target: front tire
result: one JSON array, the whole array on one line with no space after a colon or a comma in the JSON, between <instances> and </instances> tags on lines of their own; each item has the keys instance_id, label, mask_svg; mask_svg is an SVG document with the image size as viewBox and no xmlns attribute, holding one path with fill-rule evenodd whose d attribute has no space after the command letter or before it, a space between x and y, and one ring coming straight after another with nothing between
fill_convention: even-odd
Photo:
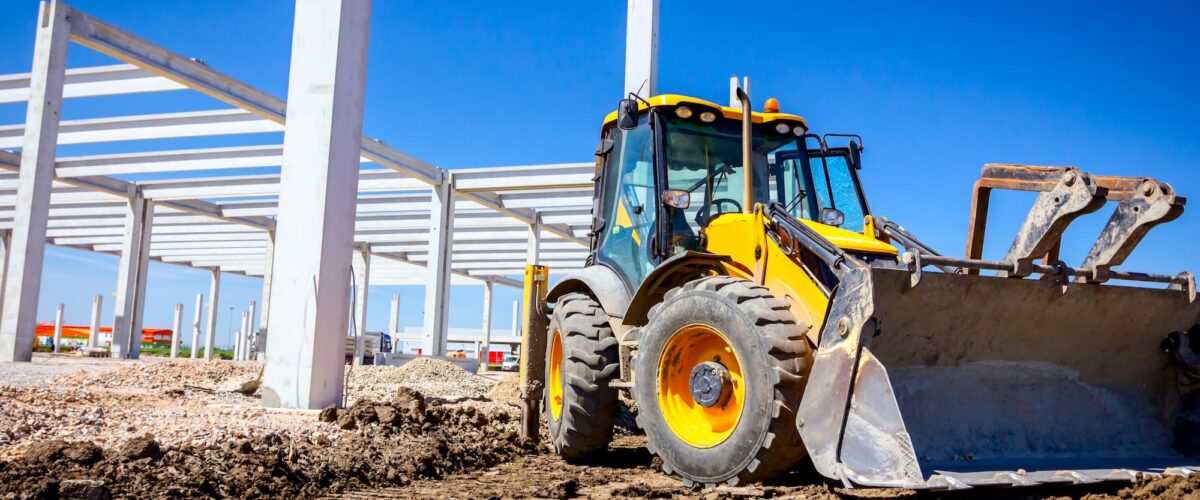
<instances>
[{"instance_id":1,"label":"front tire","mask_svg":"<svg viewBox=\"0 0 1200 500\"><path fill-rule=\"evenodd\" d=\"M567 459L580 459L605 449L611 440L618 404L617 389L609 387L609 382L619 374L618 344L604 311L594 299L581 293L569 293L557 300L548 331L544 407L549 429L549 441L559 455Z\"/></svg>"},{"instance_id":2,"label":"front tire","mask_svg":"<svg viewBox=\"0 0 1200 500\"><path fill-rule=\"evenodd\" d=\"M663 302L652 309L649 322L642 330L635 368L634 396L639 408L638 422L648 437L648 450L662 458L664 472L681 475L686 485L747 484L780 475L806 455L794 422L810 361L810 349L805 335L809 326L798 323L788 311L788 305L760 285L724 275L696 279L666 293Z\"/></svg>"}]
</instances>

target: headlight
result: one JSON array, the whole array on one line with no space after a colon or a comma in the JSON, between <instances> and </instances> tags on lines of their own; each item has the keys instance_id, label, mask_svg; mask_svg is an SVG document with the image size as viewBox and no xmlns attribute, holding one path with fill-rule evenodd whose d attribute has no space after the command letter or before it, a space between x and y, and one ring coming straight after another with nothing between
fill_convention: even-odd
<instances>
[{"instance_id":1,"label":"headlight","mask_svg":"<svg viewBox=\"0 0 1200 500\"><path fill-rule=\"evenodd\" d=\"M680 106L675 109L675 113L677 117L684 119L688 119L692 117L693 113L691 109L685 106Z\"/></svg>"},{"instance_id":2,"label":"headlight","mask_svg":"<svg viewBox=\"0 0 1200 500\"><path fill-rule=\"evenodd\" d=\"M716 116L714 112L709 111L705 111L700 114L700 120L705 123L710 123L716 120Z\"/></svg>"},{"instance_id":3,"label":"headlight","mask_svg":"<svg viewBox=\"0 0 1200 500\"><path fill-rule=\"evenodd\" d=\"M800 137L804 135L805 134L805 130L802 126L797 126L793 128L793 134L798 137Z\"/></svg>"},{"instance_id":4,"label":"headlight","mask_svg":"<svg viewBox=\"0 0 1200 500\"><path fill-rule=\"evenodd\" d=\"M776 131L781 134L786 134L791 131L791 127L785 123L778 123L775 127Z\"/></svg>"}]
</instances>

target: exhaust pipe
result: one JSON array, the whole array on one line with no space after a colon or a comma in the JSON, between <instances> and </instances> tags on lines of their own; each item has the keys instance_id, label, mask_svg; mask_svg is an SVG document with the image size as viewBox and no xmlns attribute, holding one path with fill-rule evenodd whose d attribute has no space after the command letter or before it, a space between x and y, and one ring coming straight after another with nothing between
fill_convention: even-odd
<instances>
[{"instance_id":1,"label":"exhaust pipe","mask_svg":"<svg viewBox=\"0 0 1200 500\"><path fill-rule=\"evenodd\" d=\"M742 163L744 168L743 173L743 212L748 214L754 211L753 187L752 114L750 100L747 92L740 85L736 90L736 95L741 104L742 112Z\"/></svg>"}]
</instances>

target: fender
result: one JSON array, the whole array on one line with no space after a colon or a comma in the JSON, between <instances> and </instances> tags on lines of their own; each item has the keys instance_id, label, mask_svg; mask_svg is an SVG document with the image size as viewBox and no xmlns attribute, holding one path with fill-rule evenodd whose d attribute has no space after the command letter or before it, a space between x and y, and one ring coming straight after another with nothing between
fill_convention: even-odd
<instances>
[{"instance_id":1,"label":"fender","mask_svg":"<svg viewBox=\"0 0 1200 500\"><path fill-rule=\"evenodd\" d=\"M661 302L666 292L671 289L701 276L716 274L726 274L723 264L732 261L730 256L692 250L688 250L675 255L662 262L648 275L635 293L624 317L624 324L632 326L644 326L648 321L648 313L651 307Z\"/></svg>"},{"instance_id":2,"label":"fender","mask_svg":"<svg viewBox=\"0 0 1200 500\"><path fill-rule=\"evenodd\" d=\"M555 284L548 292L546 298L546 303L554 303L563 295L573 292L583 292L593 296L599 301L606 314L616 318L623 318L630 303L630 294L620 277L611 269L605 266L593 264L579 271L568 274Z\"/></svg>"}]
</instances>

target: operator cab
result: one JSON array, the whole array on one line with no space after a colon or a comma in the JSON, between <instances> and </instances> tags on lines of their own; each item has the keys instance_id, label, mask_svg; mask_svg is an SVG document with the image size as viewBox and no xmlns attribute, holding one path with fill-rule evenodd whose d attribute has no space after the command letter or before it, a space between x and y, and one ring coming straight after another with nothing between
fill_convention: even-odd
<instances>
[{"instance_id":1,"label":"operator cab","mask_svg":"<svg viewBox=\"0 0 1200 500\"><path fill-rule=\"evenodd\" d=\"M742 176L741 110L683 96L662 95L634 104L622 100L623 109L607 116L597 157L598 174L592 251L597 262L616 270L633 289L661 261L685 250L704 249L704 230L712 220L725 213L741 213L754 209L742 206ZM828 147L824 138L809 134L806 122L799 116L777 112L753 113L754 201L764 204L781 203L792 217L863 234L868 209L858 176L860 146L854 140L844 147Z\"/></svg>"}]
</instances>

